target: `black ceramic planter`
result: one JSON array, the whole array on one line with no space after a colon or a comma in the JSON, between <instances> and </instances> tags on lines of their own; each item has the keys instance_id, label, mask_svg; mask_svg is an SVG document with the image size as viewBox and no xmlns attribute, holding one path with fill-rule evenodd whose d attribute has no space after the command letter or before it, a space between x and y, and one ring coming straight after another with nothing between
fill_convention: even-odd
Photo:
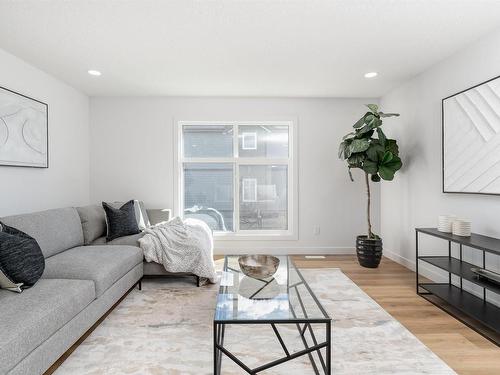
<instances>
[{"instance_id":1,"label":"black ceramic planter","mask_svg":"<svg viewBox=\"0 0 500 375\"><path fill-rule=\"evenodd\" d=\"M361 266L369 268L377 268L380 263L382 255L382 239L370 239L366 236L357 236L356 241L356 249L358 261Z\"/></svg>"}]
</instances>

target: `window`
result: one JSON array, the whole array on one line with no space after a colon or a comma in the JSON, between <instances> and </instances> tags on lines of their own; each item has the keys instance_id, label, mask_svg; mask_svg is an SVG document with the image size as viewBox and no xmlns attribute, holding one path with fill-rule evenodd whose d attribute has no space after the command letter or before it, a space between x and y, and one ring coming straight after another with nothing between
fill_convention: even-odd
<instances>
[{"instance_id":1,"label":"window","mask_svg":"<svg viewBox=\"0 0 500 375\"><path fill-rule=\"evenodd\" d=\"M257 148L257 133L249 133L247 132L242 134L242 149L245 150L256 150Z\"/></svg>"},{"instance_id":2,"label":"window","mask_svg":"<svg viewBox=\"0 0 500 375\"><path fill-rule=\"evenodd\" d=\"M179 122L178 127L178 151L177 186L178 194L177 211L185 218L192 218L203 220L218 235L223 237L271 235L282 237L284 235L291 236L295 234L293 215L296 182L293 177L296 176L293 154L293 122L288 121L236 122L227 123L195 122Z\"/></svg>"}]
</instances>

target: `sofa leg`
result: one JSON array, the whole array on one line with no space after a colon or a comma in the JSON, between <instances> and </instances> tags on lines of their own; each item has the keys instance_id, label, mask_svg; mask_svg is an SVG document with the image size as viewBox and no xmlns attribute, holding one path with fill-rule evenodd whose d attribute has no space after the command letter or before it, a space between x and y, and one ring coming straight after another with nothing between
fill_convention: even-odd
<instances>
[{"instance_id":1,"label":"sofa leg","mask_svg":"<svg viewBox=\"0 0 500 375\"><path fill-rule=\"evenodd\" d=\"M142 277L138 282L138 287L139 291L142 291Z\"/></svg>"},{"instance_id":2,"label":"sofa leg","mask_svg":"<svg viewBox=\"0 0 500 375\"><path fill-rule=\"evenodd\" d=\"M200 277L198 276L196 276L197 282L197 287L200 287Z\"/></svg>"}]
</instances>

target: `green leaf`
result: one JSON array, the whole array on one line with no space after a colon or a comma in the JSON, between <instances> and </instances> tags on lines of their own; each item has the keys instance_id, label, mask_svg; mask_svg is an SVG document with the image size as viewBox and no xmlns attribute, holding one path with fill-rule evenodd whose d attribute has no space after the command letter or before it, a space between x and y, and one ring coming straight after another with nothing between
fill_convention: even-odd
<instances>
[{"instance_id":1,"label":"green leaf","mask_svg":"<svg viewBox=\"0 0 500 375\"><path fill-rule=\"evenodd\" d=\"M386 139L386 137L381 128L377 128L378 139L379 139L380 143L384 148L385 146L387 137Z\"/></svg>"},{"instance_id":2,"label":"green leaf","mask_svg":"<svg viewBox=\"0 0 500 375\"><path fill-rule=\"evenodd\" d=\"M388 163L393 159L394 155L389 151L385 151L385 152L380 163L382 165L384 165Z\"/></svg>"},{"instance_id":3,"label":"green leaf","mask_svg":"<svg viewBox=\"0 0 500 375\"><path fill-rule=\"evenodd\" d=\"M396 140L392 139L387 139L386 142L385 146L385 150L391 152L393 155L398 156L399 154L399 149Z\"/></svg>"},{"instance_id":4,"label":"green leaf","mask_svg":"<svg viewBox=\"0 0 500 375\"><path fill-rule=\"evenodd\" d=\"M378 166L376 162L369 160L365 160L363 164L363 170L367 173L372 174L376 174L378 171Z\"/></svg>"},{"instance_id":5,"label":"green leaf","mask_svg":"<svg viewBox=\"0 0 500 375\"><path fill-rule=\"evenodd\" d=\"M391 117L396 117L400 115L397 113L387 113L379 112L380 117L384 118Z\"/></svg>"},{"instance_id":6,"label":"green leaf","mask_svg":"<svg viewBox=\"0 0 500 375\"><path fill-rule=\"evenodd\" d=\"M342 159L344 154L346 143L347 142L341 142L339 146L338 153L338 158L341 159Z\"/></svg>"},{"instance_id":7,"label":"green leaf","mask_svg":"<svg viewBox=\"0 0 500 375\"><path fill-rule=\"evenodd\" d=\"M371 177L371 181L376 182L380 182L381 179L379 175L377 174L372 174Z\"/></svg>"},{"instance_id":8,"label":"green leaf","mask_svg":"<svg viewBox=\"0 0 500 375\"><path fill-rule=\"evenodd\" d=\"M372 124L371 125L372 130L373 128L377 128L381 126L382 124L382 120L379 118L375 118Z\"/></svg>"},{"instance_id":9,"label":"green leaf","mask_svg":"<svg viewBox=\"0 0 500 375\"><path fill-rule=\"evenodd\" d=\"M388 162L383 165L386 167L391 168L395 171L399 170L402 166L402 162L400 158L397 156L393 156L393 158Z\"/></svg>"},{"instance_id":10,"label":"green leaf","mask_svg":"<svg viewBox=\"0 0 500 375\"><path fill-rule=\"evenodd\" d=\"M357 130L355 138L369 138L373 135L374 131L367 126L366 126L362 128L358 130Z\"/></svg>"},{"instance_id":11,"label":"green leaf","mask_svg":"<svg viewBox=\"0 0 500 375\"><path fill-rule=\"evenodd\" d=\"M378 107L379 109L378 105L374 104L367 104L366 106L374 113L378 113Z\"/></svg>"},{"instance_id":12,"label":"green leaf","mask_svg":"<svg viewBox=\"0 0 500 375\"><path fill-rule=\"evenodd\" d=\"M385 180L392 180L394 177L395 172L399 170L402 166L402 164L401 159L397 156L393 156L390 161L384 163L379 166L379 171L378 171L381 178Z\"/></svg>"},{"instance_id":13,"label":"green leaf","mask_svg":"<svg viewBox=\"0 0 500 375\"><path fill-rule=\"evenodd\" d=\"M346 139L339 145L338 156L341 159L346 159L350 157L351 153L350 148L350 144L352 143L353 139Z\"/></svg>"},{"instance_id":14,"label":"green leaf","mask_svg":"<svg viewBox=\"0 0 500 375\"><path fill-rule=\"evenodd\" d=\"M381 165L378 172L380 176L382 179L390 181L393 180L395 172L394 170L385 166Z\"/></svg>"},{"instance_id":15,"label":"green leaf","mask_svg":"<svg viewBox=\"0 0 500 375\"><path fill-rule=\"evenodd\" d=\"M366 121L366 117L373 114L370 112L366 112L364 116L357 121L353 126L353 128L357 129L362 127L365 123Z\"/></svg>"},{"instance_id":16,"label":"green leaf","mask_svg":"<svg viewBox=\"0 0 500 375\"><path fill-rule=\"evenodd\" d=\"M354 139L350 145L349 149L351 154L366 151L369 147L370 143L369 140L365 139Z\"/></svg>"},{"instance_id":17,"label":"green leaf","mask_svg":"<svg viewBox=\"0 0 500 375\"><path fill-rule=\"evenodd\" d=\"M364 160L365 159L365 155L361 153L357 153L350 156L348 159L349 168L361 168Z\"/></svg>"},{"instance_id":18,"label":"green leaf","mask_svg":"<svg viewBox=\"0 0 500 375\"><path fill-rule=\"evenodd\" d=\"M348 146L345 146L344 151L344 159L346 159L350 157L351 155L351 150L350 145L346 145Z\"/></svg>"},{"instance_id":19,"label":"green leaf","mask_svg":"<svg viewBox=\"0 0 500 375\"><path fill-rule=\"evenodd\" d=\"M384 149L380 144L372 142L366 152L367 155L369 159L373 161L378 163L379 159L383 156L384 150Z\"/></svg>"},{"instance_id":20,"label":"green leaf","mask_svg":"<svg viewBox=\"0 0 500 375\"><path fill-rule=\"evenodd\" d=\"M355 132L351 132L347 134L342 138L344 140L350 137L351 136L352 136L356 134Z\"/></svg>"},{"instance_id":21,"label":"green leaf","mask_svg":"<svg viewBox=\"0 0 500 375\"><path fill-rule=\"evenodd\" d=\"M358 128L362 127L364 125L365 121L365 116L364 116L358 120L353 126L353 128L357 129Z\"/></svg>"}]
</instances>

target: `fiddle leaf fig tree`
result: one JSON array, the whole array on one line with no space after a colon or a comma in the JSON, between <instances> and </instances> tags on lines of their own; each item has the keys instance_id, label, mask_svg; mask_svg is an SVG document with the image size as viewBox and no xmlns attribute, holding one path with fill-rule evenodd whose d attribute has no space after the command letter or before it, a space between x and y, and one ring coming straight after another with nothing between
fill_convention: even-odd
<instances>
[{"instance_id":1,"label":"fiddle leaf fig tree","mask_svg":"<svg viewBox=\"0 0 500 375\"><path fill-rule=\"evenodd\" d=\"M343 137L342 142L340 143L338 156L347 162L348 171L351 181L354 181L351 171L354 168L358 168L364 171L367 193L367 219L368 229L367 238L380 238L372 232L370 207L371 205L370 182L379 182L382 180L393 180L395 174L402 166L402 162L399 156L399 149L396 140L387 138L382 129L382 119L389 117L400 116L396 113L386 113L379 111L378 105L372 104L367 104L368 110L353 126L354 130Z\"/></svg>"}]
</instances>

